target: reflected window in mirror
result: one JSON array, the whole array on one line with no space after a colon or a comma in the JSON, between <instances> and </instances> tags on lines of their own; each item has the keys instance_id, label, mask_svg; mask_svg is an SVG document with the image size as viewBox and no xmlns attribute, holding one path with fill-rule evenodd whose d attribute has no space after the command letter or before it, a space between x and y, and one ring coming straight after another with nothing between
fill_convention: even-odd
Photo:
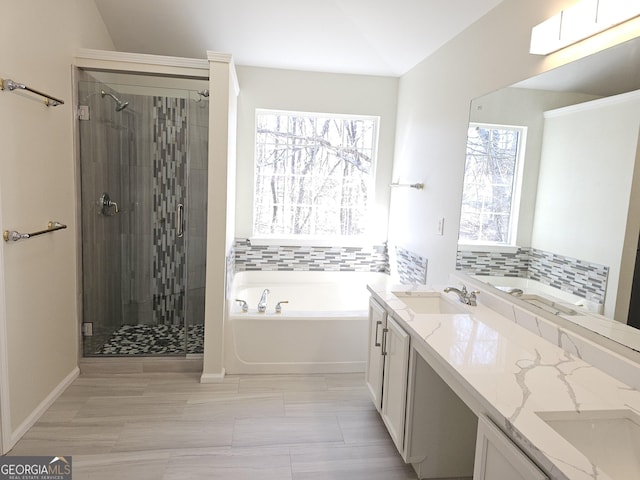
<instances>
[{"instance_id":1,"label":"reflected window in mirror","mask_svg":"<svg viewBox=\"0 0 640 480\"><path fill-rule=\"evenodd\" d=\"M526 127L471 123L469 127L466 154L459 240L459 244L479 246L484 245L515 245L523 159L521 158L526 138Z\"/></svg>"}]
</instances>

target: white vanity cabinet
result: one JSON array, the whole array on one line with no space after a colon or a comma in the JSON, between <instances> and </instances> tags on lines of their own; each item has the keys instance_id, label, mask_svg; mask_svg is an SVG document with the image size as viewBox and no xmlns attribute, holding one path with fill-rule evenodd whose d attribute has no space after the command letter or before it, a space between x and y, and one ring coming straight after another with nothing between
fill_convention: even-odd
<instances>
[{"instance_id":1,"label":"white vanity cabinet","mask_svg":"<svg viewBox=\"0 0 640 480\"><path fill-rule=\"evenodd\" d=\"M406 400L407 396L407 377L410 336L396 323L392 317L387 316L387 327L384 331L383 344L384 369L383 380L381 416L398 450L402 453L404 445Z\"/></svg>"},{"instance_id":2,"label":"white vanity cabinet","mask_svg":"<svg viewBox=\"0 0 640 480\"><path fill-rule=\"evenodd\" d=\"M366 381L373 400L398 450L403 453L405 426L405 412L407 393L407 377L410 336L387 313L375 300L370 299L369 312L369 342Z\"/></svg>"},{"instance_id":3,"label":"white vanity cabinet","mask_svg":"<svg viewBox=\"0 0 640 480\"><path fill-rule=\"evenodd\" d=\"M387 313L384 308L372 299L369 300L369 330L368 357L366 367L366 383L375 406L378 411L381 412L382 402L382 388L384 361L382 354L382 336L387 324Z\"/></svg>"},{"instance_id":4,"label":"white vanity cabinet","mask_svg":"<svg viewBox=\"0 0 640 480\"><path fill-rule=\"evenodd\" d=\"M521 480L550 480L497 426L496 426L487 418L481 416L478 421L478 427L473 480L494 480L498 479Z\"/></svg>"}]
</instances>

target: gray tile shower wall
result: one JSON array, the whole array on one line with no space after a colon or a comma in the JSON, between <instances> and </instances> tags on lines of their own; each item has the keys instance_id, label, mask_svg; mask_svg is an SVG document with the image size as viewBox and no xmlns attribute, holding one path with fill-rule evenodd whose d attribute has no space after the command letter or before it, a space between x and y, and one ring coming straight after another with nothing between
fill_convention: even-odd
<instances>
[{"instance_id":1,"label":"gray tile shower wall","mask_svg":"<svg viewBox=\"0 0 640 480\"><path fill-rule=\"evenodd\" d=\"M378 272L389 273L388 253L386 245L376 245L369 247L324 247L302 246L252 245L249 239L239 237L235 242L235 271L264 270L276 271L281 270L316 271L345 271Z\"/></svg>"},{"instance_id":2,"label":"gray tile shower wall","mask_svg":"<svg viewBox=\"0 0 640 480\"><path fill-rule=\"evenodd\" d=\"M426 284L427 266L427 258L423 257L401 247L396 246L394 249L395 257L391 263L394 267L401 284Z\"/></svg>"},{"instance_id":3,"label":"gray tile shower wall","mask_svg":"<svg viewBox=\"0 0 640 480\"><path fill-rule=\"evenodd\" d=\"M512 276L532 279L561 290L600 303L604 303L609 267L590 262L536 249L526 248L519 248L516 253L458 251L456 270L473 275L502 276Z\"/></svg>"},{"instance_id":4,"label":"gray tile shower wall","mask_svg":"<svg viewBox=\"0 0 640 480\"><path fill-rule=\"evenodd\" d=\"M185 99L165 97L154 97L153 113L155 118L153 136L153 243L154 247L153 266L154 279L153 290L153 309L156 324L175 325L184 325L184 319L186 249L183 236L178 236L178 216L179 206L186 204L187 144L188 140L187 123L187 108Z\"/></svg>"}]
</instances>

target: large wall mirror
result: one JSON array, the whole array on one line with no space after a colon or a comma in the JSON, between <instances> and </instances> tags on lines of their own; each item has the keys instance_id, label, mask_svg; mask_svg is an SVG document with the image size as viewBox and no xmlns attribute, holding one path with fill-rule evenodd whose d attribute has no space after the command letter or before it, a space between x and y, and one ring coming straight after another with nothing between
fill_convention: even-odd
<instances>
[{"instance_id":1,"label":"large wall mirror","mask_svg":"<svg viewBox=\"0 0 640 480\"><path fill-rule=\"evenodd\" d=\"M514 220L509 245L488 247L459 240L457 269L489 282L498 276L532 278L556 270L566 277L563 281L576 282L573 293L586 300L575 304L577 308L553 312L640 352L640 312L629 314L630 306L640 294L640 279L634 284L634 273L639 245L640 213L640 37L476 99L471 103L470 126L487 125L524 127L524 143L520 157L523 167L515 173L519 202L510 214ZM560 290L569 290L552 279L543 279L544 283ZM526 270L537 262L535 276ZM639 289L632 302L633 288Z\"/></svg>"}]
</instances>

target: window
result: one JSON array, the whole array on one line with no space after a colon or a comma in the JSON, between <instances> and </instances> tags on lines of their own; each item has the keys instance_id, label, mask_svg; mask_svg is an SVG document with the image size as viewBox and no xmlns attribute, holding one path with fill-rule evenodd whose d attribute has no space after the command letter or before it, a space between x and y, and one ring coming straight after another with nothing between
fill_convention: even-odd
<instances>
[{"instance_id":1,"label":"window","mask_svg":"<svg viewBox=\"0 0 640 480\"><path fill-rule=\"evenodd\" d=\"M523 147L526 131L525 127L471 124L468 132L459 242L465 244L494 244L511 245L515 244L515 234L519 196L521 171L519 157Z\"/></svg>"},{"instance_id":2,"label":"window","mask_svg":"<svg viewBox=\"0 0 640 480\"><path fill-rule=\"evenodd\" d=\"M365 234L367 223L367 208L373 192L373 175L375 164L378 119L374 117L359 117L338 115L258 110L256 121L256 154L253 235L259 237L312 237L359 236Z\"/></svg>"}]
</instances>

